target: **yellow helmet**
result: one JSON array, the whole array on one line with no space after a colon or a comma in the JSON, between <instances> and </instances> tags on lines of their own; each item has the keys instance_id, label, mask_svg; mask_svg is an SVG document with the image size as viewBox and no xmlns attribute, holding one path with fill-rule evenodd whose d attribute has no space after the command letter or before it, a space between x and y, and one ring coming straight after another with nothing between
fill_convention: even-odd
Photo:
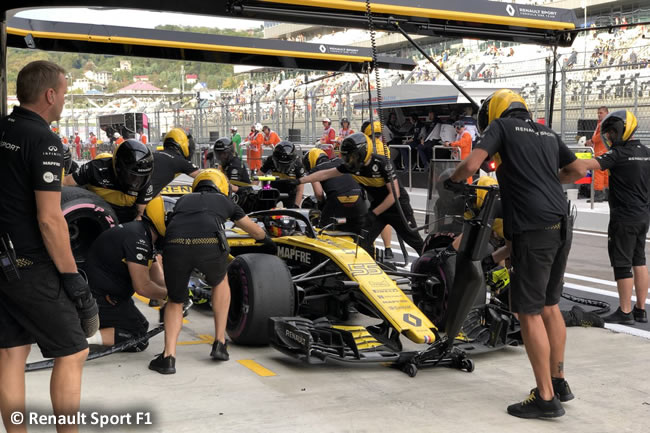
<instances>
[{"instance_id":1,"label":"yellow helmet","mask_svg":"<svg viewBox=\"0 0 650 433\"><path fill-rule=\"evenodd\" d=\"M372 124L372 129L370 121L365 121L362 125L362 130L365 135L370 136L372 135L373 128L375 134L381 134L382 132L381 123L377 120L375 120Z\"/></svg>"},{"instance_id":2,"label":"yellow helmet","mask_svg":"<svg viewBox=\"0 0 650 433\"><path fill-rule=\"evenodd\" d=\"M143 218L149 221L154 227L160 236L164 237L166 233L166 215L165 204L162 196L156 196L148 203L143 214Z\"/></svg>"},{"instance_id":3,"label":"yellow helmet","mask_svg":"<svg viewBox=\"0 0 650 433\"><path fill-rule=\"evenodd\" d=\"M194 180L192 187L193 192L197 192L198 189L206 188L210 188L227 196L229 195L229 183L224 173L216 169L209 168L201 171Z\"/></svg>"},{"instance_id":4,"label":"yellow helmet","mask_svg":"<svg viewBox=\"0 0 650 433\"><path fill-rule=\"evenodd\" d=\"M168 149L175 150L181 154L186 158L190 158L190 147L189 140L187 136L183 130L179 128L173 128L166 134L163 140L163 148Z\"/></svg>"},{"instance_id":5,"label":"yellow helmet","mask_svg":"<svg viewBox=\"0 0 650 433\"><path fill-rule=\"evenodd\" d=\"M318 164L318 160L321 158L329 159L326 154L322 149L318 148L312 148L303 158L303 166L306 171L310 171Z\"/></svg>"},{"instance_id":6,"label":"yellow helmet","mask_svg":"<svg viewBox=\"0 0 650 433\"><path fill-rule=\"evenodd\" d=\"M622 145L628 141L633 135L638 127L638 123L637 119L633 113L627 110L618 110L607 115L603 120L601 124L601 135L603 142L609 150L614 146Z\"/></svg>"},{"instance_id":7,"label":"yellow helmet","mask_svg":"<svg viewBox=\"0 0 650 433\"><path fill-rule=\"evenodd\" d=\"M528 111L528 108L523 98L517 93L509 89L500 89L493 93L484 100L479 110L478 114L477 125L480 132L483 132L493 120L500 118L516 110Z\"/></svg>"},{"instance_id":8,"label":"yellow helmet","mask_svg":"<svg viewBox=\"0 0 650 433\"><path fill-rule=\"evenodd\" d=\"M108 152L103 152L98 154L97 154L94 159L111 158L113 157L112 153Z\"/></svg>"}]
</instances>

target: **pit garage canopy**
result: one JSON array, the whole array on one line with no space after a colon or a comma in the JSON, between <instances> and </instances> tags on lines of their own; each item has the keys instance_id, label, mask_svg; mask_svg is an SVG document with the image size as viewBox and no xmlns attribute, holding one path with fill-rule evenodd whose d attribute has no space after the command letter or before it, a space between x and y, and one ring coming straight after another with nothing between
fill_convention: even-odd
<instances>
[{"instance_id":1,"label":"pit garage canopy","mask_svg":"<svg viewBox=\"0 0 650 433\"><path fill-rule=\"evenodd\" d=\"M35 48L50 51L74 52L181 60L235 64L294 69L352 72L361 72L372 60L371 50L367 48L341 46L325 44L317 44L172 31L134 28L103 25L42 21L14 17L7 22L7 46L19 48ZM379 68L405 70L411 70L416 66L412 60L395 57L378 56Z\"/></svg>"}]
</instances>

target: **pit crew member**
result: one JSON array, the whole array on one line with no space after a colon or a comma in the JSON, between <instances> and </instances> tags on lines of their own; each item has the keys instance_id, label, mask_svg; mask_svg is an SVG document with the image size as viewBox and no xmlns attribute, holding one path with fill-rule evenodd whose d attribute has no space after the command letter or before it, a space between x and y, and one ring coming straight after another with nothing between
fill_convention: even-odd
<instances>
[{"instance_id":1,"label":"pit crew member","mask_svg":"<svg viewBox=\"0 0 650 433\"><path fill-rule=\"evenodd\" d=\"M191 136L189 138L181 128L172 128L165 136L163 142L163 150L153 153L154 167L151 179L151 184L153 188L152 196L157 196L177 175L183 173L193 178L197 176L199 172L199 168L190 161L195 150L195 143Z\"/></svg>"},{"instance_id":2,"label":"pit crew member","mask_svg":"<svg viewBox=\"0 0 650 433\"><path fill-rule=\"evenodd\" d=\"M297 183L286 182L286 180L298 180L305 176L305 171L301 160L298 156L298 150L293 143L286 141L282 141L276 145L271 156L267 157L260 169L261 173L271 174L281 180L279 181L271 181L271 187L276 188L282 193L288 194L287 204L285 202L285 208L299 208L302 201L304 186Z\"/></svg>"}]
</instances>

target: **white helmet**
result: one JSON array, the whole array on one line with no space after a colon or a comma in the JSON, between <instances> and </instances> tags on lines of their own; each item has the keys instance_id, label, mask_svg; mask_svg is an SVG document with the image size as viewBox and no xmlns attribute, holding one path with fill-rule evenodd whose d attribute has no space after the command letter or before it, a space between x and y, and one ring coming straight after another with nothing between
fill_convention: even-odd
<instances>
[{"instance_id":1,"label":"white helmet","mask_svg":"<svg viewBox=\"0 0 650 433\"><path fill-rule=\"evenodd\" d=\"M329 118L325 117L326 118L323 118L322 122L329 122L327 123L331 124L331 120Z\"/></svg>"},{"instance_id":2,"label":"white helmet","mask_svg":"<svg viewBox=\"0 0 650 433\"><path fill-rule=\"evenodd\" d=\"M263 127L261 123L260 124L259 122L255 124L255 130L258 132L262 131Z\"/></svg>"},{"instance_id":3,"label":"white helmet","mask_svg":"<svg viewBox=\"0 0 650 433\"><path fill-rule=\"evenodd\" d=\"M116 132L113 134L113 138L119 138L121 136L119 132Z\"/></svg>"},{"instance_id":4,"label":"white helmet","mask_svg":"<svg viewBox=\"0 0 650 433\"><path fill-rule=\"evenodd\" d=\"M232 131L236 131L239 129L235 126L233 126L229 129Z\"/></svg>"}]
</instances>

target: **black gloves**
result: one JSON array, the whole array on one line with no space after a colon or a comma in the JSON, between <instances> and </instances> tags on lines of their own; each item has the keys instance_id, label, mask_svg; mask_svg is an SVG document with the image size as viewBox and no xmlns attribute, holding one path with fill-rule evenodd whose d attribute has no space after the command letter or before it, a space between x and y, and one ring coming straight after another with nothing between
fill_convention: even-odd
<instances>
[{"instance_id":1,"label":"black gloves","mask_svg":"<svg viewBox=\"0 0 650 433\"><path fill-rule=\"evenodd\" d=\"M464 192L466 183L462 181L460 182L455 182L450 179L452 178L447 178L443 183L445 189L459 194Z\"/></svg>"},{"instance_id":2,"label":"black gloves","mask_svg":"<svg viewBox=\"0 0 650 433\"><path fill-rule=\"evenodd\" d=\"M98 308L96 302L91 293L87 282L83 276L79 273L61 273L61 283L67 295L76 307L83 331L87 337L93 336L99 328L99 323Z\"/></svg>"},{"instance_id":3,"label":"black gloves","mask_svg":"<svg viewBox=\"0 0 650 433\"><path fill-rule=\"evenodd\" d=\"M495 267L497 266L492 255L493 254L489 254L483 258L481 262L483 272L486 273L491 270Z\"/></svg>"},{"instance_id":4,"label":"black gloves","mask_svg":"<svg viewBox=\"0 0 650 433\"><path fill-rule=\"evenodd\" d=\"M263 246L262 248L265 254L277 255L277 246L275 242L270 238L268 234L267 234L263 240L259 240L258 242L261 242Z\"/></svg>"}]
</instances>

